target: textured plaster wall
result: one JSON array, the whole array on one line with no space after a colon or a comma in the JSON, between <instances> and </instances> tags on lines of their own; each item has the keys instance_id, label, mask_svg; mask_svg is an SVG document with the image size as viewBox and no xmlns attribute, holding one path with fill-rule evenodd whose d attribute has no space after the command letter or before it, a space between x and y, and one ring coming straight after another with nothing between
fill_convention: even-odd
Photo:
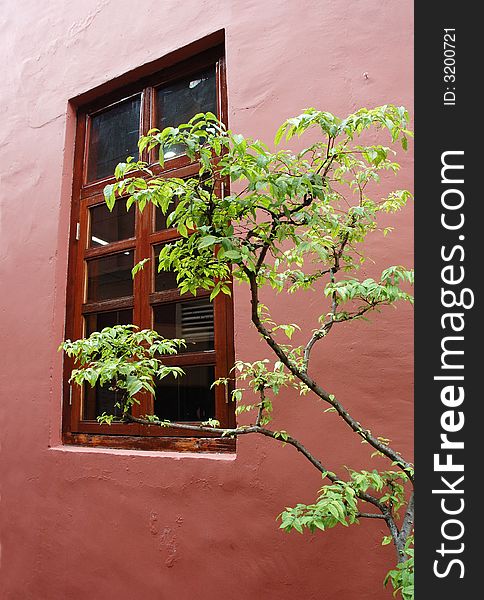
<instances>
[{"instance_id":1,"label":"textured plaster wall","mask_svg":"<svg viewBox=\"0 0 484 600\"><path fill-rule=\"evenodd\" d=\"M63 335L74 120L67 100L221 28L225 28L230 126L270 141L279 122L309 105L344 114L360 106L392 102L412 107L412 2L309 0L289 1L261 0L145 0L142 4L119 0L48 1L3 0L0 27L1 83L0 175L1 387L0 418L1 465L0 600L156 599L181 598L374 600L392 597L380 584L393 559L392 549L379 547L384 527L377 521L313 536L287 535L278 530L275 517L284 506L313 499L321 480L292 448L282 449L269 440L240 439L236 456L203 456L63 448L60 443L61 393L61 356L55 351ZM338 329L315 356L314 368L324 373L325 385L374 431L392 438L397 449L411 453L412 411L412 349L410 309L385 310L373 323ZM329 466L367 464L368 448L353 440L332 414L324 414L314 401L286 398L277 423L298 436ZM412 263L411 208L399 214L392 240L376 235L368 250L375 261L386 259L388 264ZM246 291L235 289L237 355L248 359L266 353L249 326ZM309 328L317 309L317 296L291 306L279 297L276 312L287 322L303 318ZM412 187L411 154L404 156L399 187ZM294 416L301 404L309 416Z\"/></svg>"}]
</instances>

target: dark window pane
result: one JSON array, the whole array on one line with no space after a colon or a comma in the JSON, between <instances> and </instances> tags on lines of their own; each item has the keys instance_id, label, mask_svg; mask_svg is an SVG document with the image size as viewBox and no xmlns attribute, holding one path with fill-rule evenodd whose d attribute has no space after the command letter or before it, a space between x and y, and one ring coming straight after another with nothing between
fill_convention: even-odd
<instances>
[{"instance_id":1,"label":"dark window pane","mask_svg":"<svg viewBox=\"0 0 484 600\"><path fill-rule=\"evenodd\" d=\"M215 66L203 72L193 75L184 80L169 84L158 89L157 94L157 127L161 130L169 126L175 127L188 121L199 112L211 112L217 115L215 68ZM164 158L168 159L184 153L184 146L179 144L165 149Z\"/></svg>"},{"instance_id":2,"label":"dark window pane","mask_svg":"<svg viewBox=\"0 0 484 600\"><path fill-rule=\"evenodd\" d=\"M156 387L156 395L154 401L154 412L161 419L167 419L173 421L202 421L215 416L215 403L214 390L210 388L215 378L214 366L194 366L192 367L182 367L186 375L176 378L168 376L161 380Z\"/></svg>"},{"instance_id":3,"label":"dark window pane","mask_svg":"<svg viewBox=\"0 0 484 600\"><path fill-rule=\"evenodd\" d=\"M133 209L127 211L124 201L116 202L112 211L110 211L105 203L90 208L90 230L89 247L103 246L108 244L114 242L134 237L135 213Z\"/></svg>"},{"instance_id":4,"label":"dark window pane","mask_svg":"<svg viewBox=\"0 0 484 600\"><path fill-rule=\"evenodd\" d=\"M84 390L84 403L83 418L86 420L94 420L104 412L117 416L121 415L122 410L114 405L121 399L119 392L115 392L109 389L109 386L100 387L98 384L92 389L90 385L86 384ZM85 315L86 327L86 335L88 336L95 331L100 331L104 328L120 324L128 324L132 323L133 315L132 309L124 309L122 310L102 312Z\"/></svg>"},{"instance_id":5,"label":"dark window pane","mask_svg":"<svg viewBox=\"0 0 484 600\"><path fill-rule=\"evenodd\" d=\"M214 349L214 328L213 305L208 299L201 299L192 301L164 304L153 307L154 323L154 329L166 338L178 338L185 339L187 346L186 351L202 351Z\"/></svg>"},{"instance_id":6,"label":"dark window pane","mask_svg":"<svg viewBox=\"0 0 484 600\"><path fill-rule=\"evenodd\" d=\"M86 329L86 336L88 336L95 331L102 331L103 328L107 327L111 327L115 325L124 325L132 323L133 317L133 313L132 309L123 309L121 310L110 311L98 313L93 313L85 315Z\"/></svg>"},{"instance_id":7,"label":"dark window pane","mask_svg":"<svg viewBox=\"0 0 484 600\"><path fill-rule=\"evenodd\" d=\"M139 95L122 102L90 118L90 124L87 177L88 182L114 175L114 167L120 162L124 161L128 156L132 156L137 160L139 156L137 144L140 134L140 116L141 96Z\"/></svg>"},{"instance_id":8,"label":"dark window pane","mask_svg":"<svg viewBox=\"0 0 484 600\"><path fill-rule=\"evenodd\" d=\"M104 413L118 417L122 416L122 408L116 407L115 404L121 401L121 393L110 390L108 386L100 387L102 386L97 385L93 388L87 383L84 388L84 396L83 419L86 420L96 420L96 416L100 416Z\"/></svg>"},{"instance_id":9,"label":"dark window pane","mask_svg":"<svg viewBox=\"0 0 484 600\"><path fill-rule=\"evenodd\" d=\"M167 215L164 215L160 207L155 207L155 231L160 231L166 229L167 229L167 225L166 221L167 219Z\"/></svg>"},{"instance_id":10,"label":"dark window pane","mask_svg":"<svg viewBox=\"0 0 484 600\"><path fill-rule=\"evenodd\" d=\"M162 246L156 246L154 249L154 262L153 260L155 277L154 288L155 291L164 291L168 290L177 289L178 285L176 279L176 275L174 272L166 271L162 271L158 272L159 260L159 254L161 250Z\"/></svg>"},{"instance_id":11,"label":"dark window pane","mask_svg":"<svg viewBox=\"0 0 484 600\"><path fill-rule=\"evenodd\" d=\"M88 281L87 292L87 301L91 302L117 298L121 297L133 295L133 283L131 271L133 264L134 252L132 250L96 259L89 260L87 264Z\"/></svg>"},{"instance_id":12,"label":"dark window pane","mask_svg":"<svg viewBox=\"0 0 484 600\"><path fill-rule=\"evenodd\" d=\"M178 198L174 196L166 214L164 214L160 207L155 207L155 231L160 231L166 229L173 229L173 225L167 226L167 219L170 214L175 208L178 202Z\"/></svg>"}]
</instances>

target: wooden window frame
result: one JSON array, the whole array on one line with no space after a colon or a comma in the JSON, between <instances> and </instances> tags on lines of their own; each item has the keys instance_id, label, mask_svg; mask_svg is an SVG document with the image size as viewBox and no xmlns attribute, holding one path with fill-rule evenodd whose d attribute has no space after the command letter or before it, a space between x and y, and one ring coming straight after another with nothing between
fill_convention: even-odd
<instances>
[{"instance_id":1,"label":"wooden window frame","mask_svg":"<svg viewBox=\"0 0 484 600\"><path fill-rule=\"evenodd\" d=\"M140 134L144 134L155 125L156 88L197 73L215 65L218 115L227 124L227 104L224 47L219 45L135 81L135 72L131 83L78 107L76 133L67 290L66 339L77 339L85 335L84 315L89 313L129 308L133 310L133 323L143 328L153 328L153 305L194 297L188 294L181 296L177 290L154 292L153 261L133 278L133 296L86 303L87 260L134 249L134 264L145 258L152 257L153 247L178 238L176 230L170 229L155 231L155 209L150 203L141 213L136 206L135 234L133 238L95 247L88 248L89 208L104 202L103 188L115 178L108 177L92 182L87 182L88 147L91 116L136 94L141 94ZM63 388L63 442L69 444L131 449L223 452L235 450L235 440L211 436L206 433L167 428L129 423L114 423L110 426L82 419L82 389L78 386L69 384L68 380L74 365L73 360L65 356ZM187 365L214 365L216 378L227 377L234 362L233 306L231 297L221 294L214 301L214 350L184 353L177 356L164 358L165 364ZM155 176L189 177L198 173L198 167L185 154L166 160L163 168L157 163L154 154L144 151L139 158L148 162ZM224 386L215 386L215 416L223 427L234 427L235 413L228 389ZM141 405L133 405L133 416L139 416L153 412L153 397L149 394L140 394ZM207 296L202 290L196 298Z\"/></svg>"}]
</instances>

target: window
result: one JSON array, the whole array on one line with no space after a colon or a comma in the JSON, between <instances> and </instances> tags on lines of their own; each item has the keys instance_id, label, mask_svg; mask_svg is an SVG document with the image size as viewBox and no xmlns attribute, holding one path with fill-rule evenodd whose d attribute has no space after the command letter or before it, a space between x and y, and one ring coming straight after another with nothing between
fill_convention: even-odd
<instances>
[{"instance_id":1,"label":"window","mask_svg":"<svg viewBox=\"0 0 484 600\"><path fill-rule=\"evenodd\" d=\"M177 231L167 226L162 212L151 205L140 212L133 206L128 212L124 203L118 201L111 213L104 204L103 187L112 180L115 165L129 156L139 157L137 142L139 137L153 127L161 128L185 122L197 113L211 111L225 119L225 85L223 53L216 48L157 73L144 78L78 109L71 230L66 337L76 339L107 326L132 323L142 328L153 328L166 337L183 337L188 345L178 356L165 357L165 363L181 366L186 374L182 379L166 378L156 384L156 395L140 394L140 405L132 408L135 416L153 414L170 420L197 423L210 417L217 418L224 427L234 425L234 411L224 386L210 387L215 378L227 376L233 361L233 321L231 300L220 294L212 304L203 290L195 297L189 294L179 295L174 274L157 271L157 256L162 245L177 238ZM116 415L116 394L107 388L69 386L68 380L73 364L66 358L64 426L64 442L121 447L221 450L232 449L234 441L190 433L188 438L185 431L117 422L109 426L97 424L96 417L105 412ZM150 162L157 175L188 177L197 173L197 165L190 163L181 146L166 148L163 170L156 162L156 157L144 152L140 159ZM145 257L152 260L132 279L131 268Z\"/></svg>"}]
</instances>

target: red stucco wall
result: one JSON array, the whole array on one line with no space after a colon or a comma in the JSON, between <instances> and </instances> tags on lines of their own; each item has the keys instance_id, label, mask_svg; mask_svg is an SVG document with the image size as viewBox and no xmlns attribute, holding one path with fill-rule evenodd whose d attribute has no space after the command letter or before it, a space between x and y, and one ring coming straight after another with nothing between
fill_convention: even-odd
<instances>
[{"instance_id":1,"label":"red stucco wall","mask_svg":"<svg viewBox=\"0 0 484 600\"><path fill-rule=\"evenodd\" d=\"M384 529L377 520L312 536L280 532L274 519L284 506L313 499L322 481L292 448L283 449L269 440L240 439L236 456L192 455L65 448L60 443L61 395L61 356L55 351L63 337L68 225L72 169L74 120L67 100L210 33L225 27L230 127L270 141L279 122L311 105L343 115L358 107L393 102L412 108L412 2L309 0L290 1L260 0L146 0L140 4L121 0L60 1L5 0L0 21L0 55L2 59L0 152L1 302L0 419L1 461L0 600L156 599L181 598L374 600L392 597L380 582L393 560L393 549L379 546ZM315 367L324 372L324 383L374 432L390 437L400 451L411 453L412 409L412 349L410 309L386 310L372 323L338 328L315 357ZM277 422L289 429L330 466L367 464L368 448L353 440L333 414L325 414L312 399L286 399ZM371 257L392 264L412 264L411 207L397 216L397 229L389 239L376 235L370 247ZM248 359L265 353L249 325L246 291L235 288L237 356ZM316 308L316 295L307 306L277 301L285 323L309 317ZM411 155L404 156L399 187L412 187ZM310 419L294 415L302 404Z\"/></svg>"}]
</instances>

